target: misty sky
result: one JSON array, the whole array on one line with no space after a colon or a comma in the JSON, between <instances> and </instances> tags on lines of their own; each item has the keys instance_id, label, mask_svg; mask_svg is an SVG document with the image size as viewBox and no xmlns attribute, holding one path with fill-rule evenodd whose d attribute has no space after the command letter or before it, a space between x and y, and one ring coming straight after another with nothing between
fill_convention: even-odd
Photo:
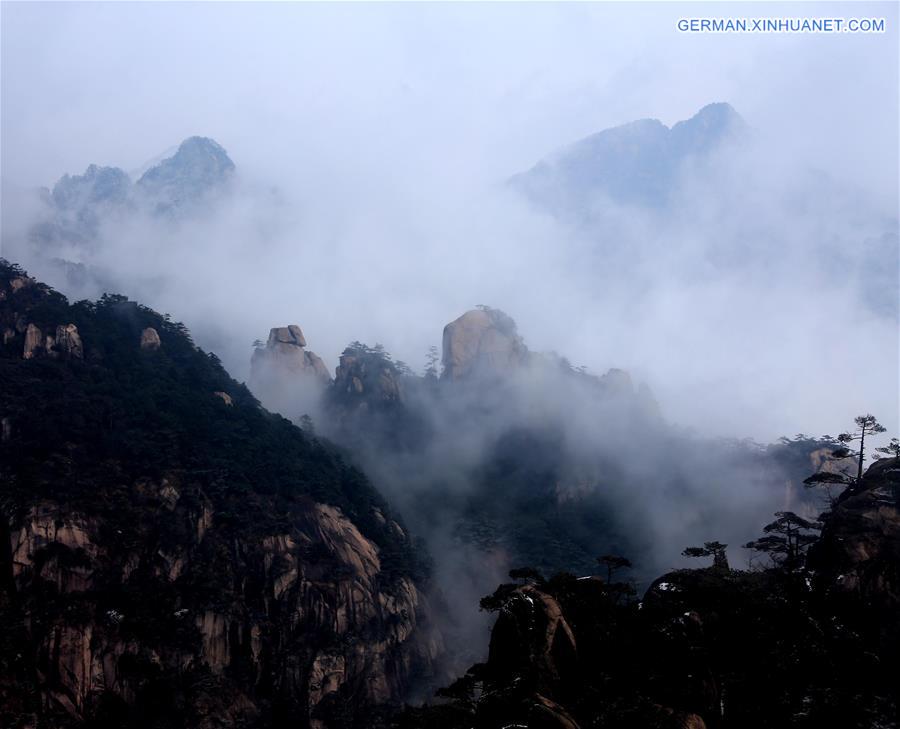
<instances>
[{"instance_id":1,"label":"misty sky","mask_svg":"<svg viewBox=\"0 0 900 729\"><path fill-rule=\"evenodd\" d=\"M96 162L136 172L192 134L213 137L224 146L248 181L280 190L288 210L278 222L280 244L266 254L252 251L252 238L228 237L240 224L215 228L219 248L210 248L210 230L192 254L184 237L174 260L204 288L204 295L189 301L176 285L149 302L196 328L218 317L221 327L233 321L241 347L222 356L237 378L244 378L249 342L272 326L297 321L332 368L342 346L352 339L379 341L418 368L427 344L439 343L442 325L478 302L508 310L534 349L556 349L595 371L624 365L652 384L673 420L699 426L711 422L732 434L770 437L798 431L837 432L859 410L872 410L897 431L897 324L857 317L836 297L838 312L823 312L815 280L798 292L783 280L731 302L732 281L696 290L677 288L633 311L622 291L586 285L580 267L552 250L561 238L550 223L512 209L506 200L489 205L482 194L554 150L601 129L648 116L672 125L713 101L729 101L762 136L767 156L758 169L821 168L863 197L880 214L897 219L898 95L897 4L654 4L474 4L2 3L2 173L4 189L45 185ZM882 35L702 35L677 32L678 17L886 17L888 32ZM779 331L779 346L771 347L757 319L803 322ZM824 364L815 346L825 339L840 344ZM837 382L858 384L850 395L823 394ZM715 392L709 413L694 407L700 392ZM812 333L834 321L855 333ZM872 363L861 378L857 358L862 347ZM799 385L796 368L811 368Z\"/></svg>"},{"instance_id":2,"label":"misty sky","mask_svg":"<svg viewBox=\"0 0 900 729\"><path fill-rule=\"evenodd\" d=\"M48 184L65 172L78 173L93 161L135 169L191 134L213 136L244 164L277 165L298 170L324 163L362 175L399 166L412 174L439 169L452 176L507 176L557 147L592 132L637 118L652 117L669 124L688 117L709 101L727 100L758 127L776 128L786 143L839 164L853 178L875 182L886 194L896 194L897 66L897 3L756 4L424 4L60 3L3 3L3 174L26 184ZM718 36L677 33L677 18L723 16L887 17L889 31L882 35L801 36L797 35Z\"/></svg>"}]
</instances>

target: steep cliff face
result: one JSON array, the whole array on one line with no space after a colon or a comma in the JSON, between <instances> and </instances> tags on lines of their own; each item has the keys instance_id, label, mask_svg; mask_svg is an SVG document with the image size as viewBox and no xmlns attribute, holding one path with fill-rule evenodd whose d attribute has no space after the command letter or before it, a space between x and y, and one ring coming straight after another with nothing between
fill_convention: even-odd
<instances>
[{"instance_id":1,"label":"steep cliff face","mask_svg":"<svg viewBox=\"0 0 900 729\"><path fill-rule=\"evenodd\" d=\"M4 263L0 274L0 325L14 332L0 351L0 482L3 511L0 533L2 642L0 708L4 727L110 726L201 727L294 725L320 728L364 725L372 707L401 700L415 681L427 680L442 642L429 623L429 606L422 592L427 571L404 528L361 474L343 463L334 451L259 406L246 389L229 378L215 358L196 349L184 328L118 296L76 306ZM24 345L30 325L43 331L80 332L81 357L38 348L26 359ZM154 347L145 347L148 329L155 332Z\"/></svg>"},{"instance_id":2,"label":"steep cliff face","mask_svg":"<svg viewBox=\"0 0 900 729\"><path fill-rule=\"evenodd\" d=\"M900 575L900 459L886 458L876 462L866 472L858 487L848 490L826 516L821 541L812 551L811 560L817 571L817 581L820 588L834 599L852 605L861 598L874 618L867 627L880 633L879 640L892 646L894 655L900 655Z\"/></svg>"},{"instance_id":3,"label":"steep cliff face","mask_svg":"<svg viewBox=\"0 0 900 729\"><path fill-rule=\"evenodd\" d=\"M280 719L317 727L333 725L327 702L352 699L357 708L401 699L415 674L427 670L440 645L416 634L424 604L419 590L408 576L386 582L378 549L338 508L311 501L295 506L283 528L270 526L245 535L219 525L214 504L204 491L187 485L174 472L160 482L134 483L130 508L139 520L128 529L111 530L109 520L94 513L80 513L50 500L33 505L10 536L14 586L32 626L27 631L43 706L74 719L90 719L116 699L122 718L132 715L127 705L141 699L162 674L176 681L204 680L212 690L182 697L190 703L214 698L219 709L246 722ZM78 607L76 617L41 604L40 596L51 594L55 602Z\"/></svg>"}]
</instances>

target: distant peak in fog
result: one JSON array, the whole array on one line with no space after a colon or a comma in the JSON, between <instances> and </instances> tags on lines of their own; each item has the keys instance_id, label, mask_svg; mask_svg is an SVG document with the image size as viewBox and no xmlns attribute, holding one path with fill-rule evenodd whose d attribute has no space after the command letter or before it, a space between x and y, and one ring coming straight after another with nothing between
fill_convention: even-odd
<instances>
[{"instance_id":1,"label":"distant peak in fog","mask_svg":"<svg viewBox=\"0 0 900 729\"><path fill-rule=\"evenodd\" d=\"M131 183L130 178L122 169L115 167L102 167L91 163L82 175L64 175L55 185L52 192L53 203L62 210L75 209L86 204L109 203L124 203L130 193Z\"/></svg>"},{"instance_id":2,"label":"distant peak in fog","mask_svg":"<svg viewBox=\"0 0 900 729\"><path fill-rule=\"evenodd\" d=\"M604 130L589 136L542 160L529 170L511 178L510 184L537 206L565 216L588 216L599 196L616 202L656 208L664 206L676 182L676 177L685 163L705 157L726 140L738 140L746 134L747 126L743 119L728 103L719 102L706 105L692 117L668 127L657 119L642 119Z\"/></svg>"},{"instance_id":3,"label":"distant peak in fog","mask_svg":"<svg viewBox=\"0 0 900 729\"><path fill-rule=\"evenodd\" d=\"M675 141L694 151L705 151L726 138L740 136L746 133L747 127L746 123L731 105L725 102L716 102L705 106L689 119L678 122L671 128L670 133Z\"/></svg>"},{"instance_id":4,"label":"distant peak in fog","mask_svg":"<svg viewBox=\"0 0 900 729\"><path fill-rule=\"evenodd\" d=\"M211 138L196 136L184 140L173 154L162 159L145 171L136 182L121 168L90 164L82 175L64 175L54 186L50 194L43 193L47 207L44 218L30 236L45 249L58 242L82 243L93 240L104 222L134 215L139 211L172 217L196 211L223 191L235 171L235 165L223 147Z\"/></svg>"},{"instance_id":5,"label":"distant peak in fog","mask_svg":"<svg viewBox=\"0 0 900 729\"><path fill-rule=\"evenodd\" d=\"M137 183L137 187L154 202L158 211L167 211L199 200L215 189L225 184L235 169L234 164L223 147L210 138L195 136L183 141L174 156L164 160L144 173Z\"/></svg>"},{"instance_id":6,"label":"distant peak in fog","mask_svg":"<svg viewBox=\"0 0 900 729\"><path fill-rule=\"evenodd\" d=\"M216 176L230 173L235 169L235 165L223 147L211 138L197 136L193 136L184 140L179 146L175 154L159 162L144 173L137 184L148 184L174 174L186 174L190 176L197 176L201 174Z\"/></svg>"}]
</instances>

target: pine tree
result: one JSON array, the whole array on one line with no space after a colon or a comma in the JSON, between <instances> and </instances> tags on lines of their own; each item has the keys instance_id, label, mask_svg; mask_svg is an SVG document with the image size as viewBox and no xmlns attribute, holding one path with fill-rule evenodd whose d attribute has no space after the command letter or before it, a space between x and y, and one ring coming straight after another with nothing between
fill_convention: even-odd
<instances>
[{"instance_id":1,"label":"pine tree","mask_svg":"<svg viewBox=\"0 0 900 729\"><path fill-rule=\"evenodd\" d=\"M865 458L866 437L887 431L872 414L867 414L855 417L856 430L840 434L837 439L838 446L832 451L832 456L838 459L852 457L857 461L857 472L855 478L841 473L820 472L813 475L804 480L804 484L808 487L823 485L836 484L854 488L862 480ZM859 443L857 450L853 451L847 445L856 441Z\"/></svg>"},{"instance_id":2,"label":"pine tree","mask_svg":"<svg viewBox=\"0 0 900 729\"><path fill-rule=\"evenodd\" d=\"M438 365L440 358L437 347L433 345L429 347L426 357L425 377L428 379L437 379L439 374Z\"/></svg>"},{"instance_id":3,"label":"pine tree","mask_svg":"<svg viewBox=\"0 0 900 729\"><path fill-rule=\"evenodd\" d=\"M726 551L728 545L717 541L705 542L703 547L688 547L682 552L683 556L696 558L713 556L713 567L720 569L729 569Z\"/></svg>"},{"instance_id":4,"label":"pine tree","mask_svg":"<svg viewBox=\"0 0 900 729\"><path fill-rule=\"evenodd\" d=\"M791 572L796 572L805 565L806 550L818 539L817 531L822 527L819 523L807 520L790 511L775 512L776 520L765 526L763 530L765 535L744 545L745 548L767 553L774 563Z\"/></svg>"}]
</instances>

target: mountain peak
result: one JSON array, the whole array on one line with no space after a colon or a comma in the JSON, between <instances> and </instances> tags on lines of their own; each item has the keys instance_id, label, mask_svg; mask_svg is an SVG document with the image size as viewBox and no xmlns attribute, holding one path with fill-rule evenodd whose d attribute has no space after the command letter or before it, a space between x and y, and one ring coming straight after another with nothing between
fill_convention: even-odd
<instances>
[{"instance_id":1,"label":"mountain peak","mask_svg":"<svg viewBox=\"0 0 900 729\"><path fill-rule=\"evenodd\" d=\"M676 143L688 143L688 148L682 151L686 153L695 153L710 148L725 138L739 136L745 132L747 124L729 103L723 102L716 102L705 106L689 119L677 123L671 128L671 133Z\"/></svg>"},{"instance_id":2,"label":"mountain peak","mask_svg":"<svg viewBox=\"0 0 900 729\"><path fill-rule=\"evenodd\" d=\"M592 208L605 197L616 202L651 208L665 207L671 190L675 187L684 162L710 154L724 141L741 137L746 128L745 122L728 103L718 102L706 105L691 118L677 123L670 128L655 119L642 119L607 129L591 135L540 162L527 172L514 176L511 184L539 206L565 216L590 217Z\"/></svg>"},{"instance_id":3,"label":"mountain peak","mask_svg":"<svg viewBox=\"0 0 900 729\"><path fill-rule=\"evenodd\" d=\"M64 175L55 185L52 192L53 201L61 209L80 209L87 205L102 203L123 203L129 194L131 182L127 174L118 167L106 167L90 164L82 175Z\"/></svg>"},{"instance_id":4,"label":"mountain peak","mask_svg":"<svg viewBox=\"0 0 900 729\"><path fill-rule=\"evenodd\" d=\"M206 158L214 160L217 164L224 168L234 169L234 164L223 147L210 137L192 136L181 142L175 155L170 159L196 162Z\"/></svg>"},{"instance_id":5,"label":"mountain peak","mask_svg":"<svg viewBox=\"0 0 900 729\"><path fill-rule=\"evenodd\" d=\"M193 136L186 139L180 144L176 153L148 170L137 182L138 187L155 201L157 210L163 212L183 207L187 204L199 201L215 190L223 187L235 170L235 165L223 147L211 138Z\"/></svg>"},{"instance_id":6,"label":"mountain peak","mask_svg":"<svg viewBox=\"0 0 900 729\"><path fill-rule=\"evenodd\" d=\"M678 123L685 123L689 121L704 119L711 119L728 120L741 119L741 117L731 104L727 102L712 102L702 107L690 120L686 120Z\"/></svg>"}]
</instances>

